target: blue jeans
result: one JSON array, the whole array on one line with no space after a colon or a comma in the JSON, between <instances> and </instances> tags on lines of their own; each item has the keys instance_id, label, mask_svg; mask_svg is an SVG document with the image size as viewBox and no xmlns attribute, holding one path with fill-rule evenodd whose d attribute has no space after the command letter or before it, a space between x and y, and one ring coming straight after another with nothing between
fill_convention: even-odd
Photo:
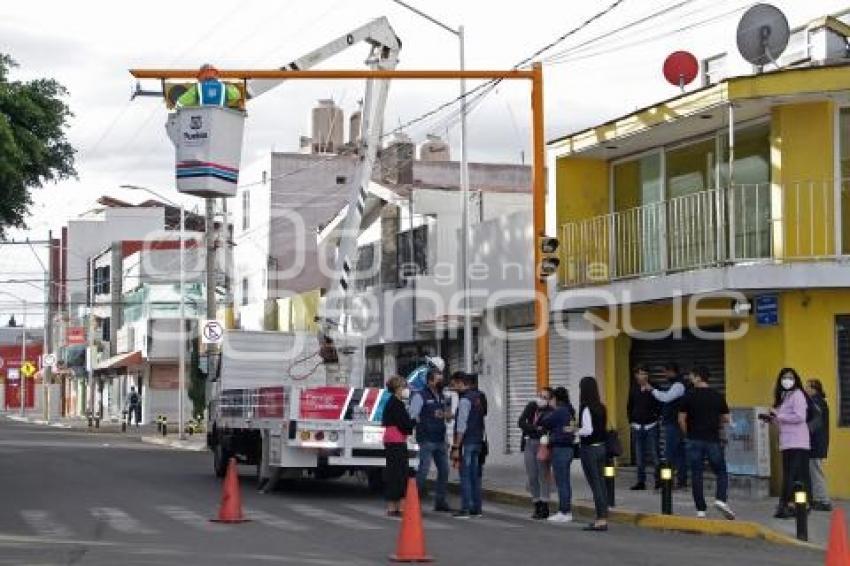
<instances>
[{"instance_id":1,"label":"blue jeans","mask_svg":"<svg viewBox=\"0 0 850 566\"><path fill-rule=\"evenodd\" d=\"M558 493L559 503L559 511L563 513L571 513L571 494L570 471L571 463L574 457L574 451L573 447L563 446L554 446L552 449L552 463L553 471Z\"/></svg>"},{"instance_id":2,"label":"blue jeans","mask_svg":"<svg viewBox=\"0 0 850 566\"><path fill-rule=\"evenodd\" d=\"M435 496L435 506L439 507L447 505L446 495L447 491L447 484L449 473L449 467L447 450L447 446L445 442L426 442L419 443L419 460L417 474L417 486L420 493L422 493L429 471L432 458L438 473Z\"/></svg>"},{"instance_id":3,"label":"blue jeans","mask_svg":"<svg viewBox=\"0 0 850 566\"><path fill-rule=\"evenodd\" d=\"M687 458L691 469L692 479L692 492L697 511L706 511L706 504L703 491L703 474L704 462L707 458L710 467L716 476L716 499L723 502L727 502L728 480L728 474L723 449L719 442L711 442L689 439L686 443Z\"/></svg>"},{"instance_id":4,"label":"blue jeans","mask_svg":"<svg viewBox=\"0 0 850 566\"><path fill-rule=\"evenodd\" d=\"M676 471L676 477L677 483L681 485L687 483L687 464L685 452L684 441L681 430L678 423L669 423L664 425L665 435L665 457L669 464L671 464Z\"/></svg>"},{"instance_id":5,"label":"blue jeans","mask_svg":"<svg viewBox=\"0 0 850 566\"><path fill-rule=\"evenodd\" d=\"M637 479L639 483L646 483L646 472L645 468L648 463L651 466L657 482L658 478L657 474L658 462L657 439L657 426L650 429L632 429L634 436L634 443L636 455Z\"/></svg>"},{"instance_id":6,"label":"blue jeans","mask_svg":"<svg viewBox=\"0 0 850 566\"><path fill-rule=\"evenodd\" d=\"M481 479L479 458L481 451L481 443L475 443L473 444L464 444L462 448L462 456L460 464L461 498L461 510L473 513L481 513L482 508L481 493Z\"/></svg>"}]
</instances>

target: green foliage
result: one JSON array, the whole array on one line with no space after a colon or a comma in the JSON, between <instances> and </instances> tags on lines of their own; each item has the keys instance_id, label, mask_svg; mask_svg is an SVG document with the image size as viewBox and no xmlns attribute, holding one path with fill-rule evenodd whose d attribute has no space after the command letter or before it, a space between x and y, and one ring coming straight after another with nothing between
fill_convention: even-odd
<instances>
[{"instance_id":1,"label":"green foliage","mask_svg":"<svg viewBox=\"0 0 850 566\"><path fill-rule=\"evenodd\" d=\"M8 227L24 227L26 214L31 203L30 189L42 187L45 182L56 181L75 176L74 161L75 151L66 138L65 131L72 114L63 99L68 94L65 88L54 79L38 79L26 82L9 80L9 71L18 64L9 56L0 52L0 240Z\"/></svg>"}]
</instances>

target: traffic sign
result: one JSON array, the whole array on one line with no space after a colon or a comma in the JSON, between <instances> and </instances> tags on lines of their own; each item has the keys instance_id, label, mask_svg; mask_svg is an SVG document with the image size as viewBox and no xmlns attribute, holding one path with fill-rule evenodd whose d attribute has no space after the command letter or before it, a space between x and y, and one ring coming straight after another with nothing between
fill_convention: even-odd
<instances>
[{"instance_id":1,"label":"traffic sign","mask_svg":"<svg viewBox=\"0 0 850 566\"><path fill-rule=\"evenodd\" d=\"M779 313L778 296L773 293L768 295L760 295L755 298L755 313L757 325L764 326L775 326L779 324Z\"/></svg>"},{"instance_id":2,"label":"traffic sign","mask_svg":"<svg viewBox=\"0 0 850 566\"><path fill-rule=\"evenodd\" d=\"M223 338L224 329L221 323L216 320L207 320L203 323L201 336L202 338L202 343L207 344L220 344Z\"/></svg>"},{"instance_id":3,"label":"traffic sign","mask_svg":"<svg viewBox=\"0 0 850 566\"><path fill-rule=\"evenodd\" d=\"M33 363L29 361L25 361L20 369L22 375L28 378L32 376L37 370L37 369Z\"/></svg>"},{"instance_id":4,"label":"traffic sign","mask_svg":"<svg viewBox=\"0 0 850 566\"><path fill-rule=\"evenodd\" d=\"M57 358L56 360L56 355L53 353L49 353L44 355L43 360L43 366L53 366L56 364Z\"/></svg>"}]
</instances>

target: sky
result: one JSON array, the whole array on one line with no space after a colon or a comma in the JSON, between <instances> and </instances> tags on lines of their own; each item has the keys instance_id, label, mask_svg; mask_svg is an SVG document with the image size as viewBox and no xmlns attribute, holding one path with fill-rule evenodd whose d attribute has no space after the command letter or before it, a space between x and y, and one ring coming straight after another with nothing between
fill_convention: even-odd
<instances>
[{"instance_id":1,"label":"sky","mask_svg":"<svg viewBox=\"0 0 850 566\"><path fill-rule=\"evenodd\" d=\"M117 188L124 183L152 187L194 209L201 201L173 191L173 147L165 135L166 110L160 98L129 98L135 84L126 69L134 67L197 67L209 61L220 68L275 68L377 17L386 16L402 41L399 69L445 69L458 67L458 42L454 36L388 0L243 0L239 2L208 0L202 3L89 1L84 4L55 0L0 3L0 52L9 53L21 65L12 78L54 77L69 89L68 102L74 114L68 137L77 150L76 165L79 177L36 190L27 229L11 231L11 238L45 239L50 228L56 233L67 220L91 209L99 196L107 194L136 203L149 197L144 193ZM616 8L542 55L552 58L545 66L545 123L547 139L586 127L676 94L676 89L664 81L660 69L666 55L682 48L702 58L722 50L717 45L732 44L738 19L753 2L740 0L622 0ZM466 65L468 69L509 68L611 4L614 0L527 0L521 3L496 0L406 0L452 27L463 24L466 34ZM363 94L362 81L297 81L283 84L249 103L242 170L272 151L297 151L299 135L309 135L309 112L319 98L332 98L345 110L346 120ZM470 160L517 163L530 152L530 103L527 83L503 84L474 107L469 119ZM392 85L384 122L387 129L408 121L458 95L457 82L400 82ZM38 302L44 298L39 286L4 283L7 278L43 278L43 273L30 247L0 245L0 315L19 309L5 291ZM824 14L850 8L850 0L774 0L794 26ZM459 156L459 120L450 112L404 130L418 143L430 132L449 138L454 156ZM369 47L360 44L322 64L318 68L362 68ZM620 29L646 17L646 22ZM241 177L240 184L257 181Z\"/></svg>"}]
</instances>

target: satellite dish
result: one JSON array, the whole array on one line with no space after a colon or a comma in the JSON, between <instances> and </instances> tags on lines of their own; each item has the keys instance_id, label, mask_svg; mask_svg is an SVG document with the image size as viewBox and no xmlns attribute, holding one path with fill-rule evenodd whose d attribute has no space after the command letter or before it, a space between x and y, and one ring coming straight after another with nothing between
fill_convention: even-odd
<instances>
[{"instance_id":1,"label":"satellite dish","mask_svg":"<svg viewBox=\"0 0 850 566\"><path fill-rule=\"evenodd\" d=\"M737 27L737 47L743 58L754 65L762 67L771 62L775 64L787 46L790 36L790 29L787 19L781 10L769 4L755 4L744 13Z\"/></svg>"},{"instance_id":2,"label":"satellite dish","mask_svg":"<svg viewBox=\"0 0 850 566\"><path fill-rule=\"evenodd\" d=\"M694 55L686 51L676 51L668 56L665 60L663 66L663 73L666 80L671 84L679 87L684 90L685 85L689 84L697 77L699 70L699 63Z\"/></svg>"}]
</instances>

